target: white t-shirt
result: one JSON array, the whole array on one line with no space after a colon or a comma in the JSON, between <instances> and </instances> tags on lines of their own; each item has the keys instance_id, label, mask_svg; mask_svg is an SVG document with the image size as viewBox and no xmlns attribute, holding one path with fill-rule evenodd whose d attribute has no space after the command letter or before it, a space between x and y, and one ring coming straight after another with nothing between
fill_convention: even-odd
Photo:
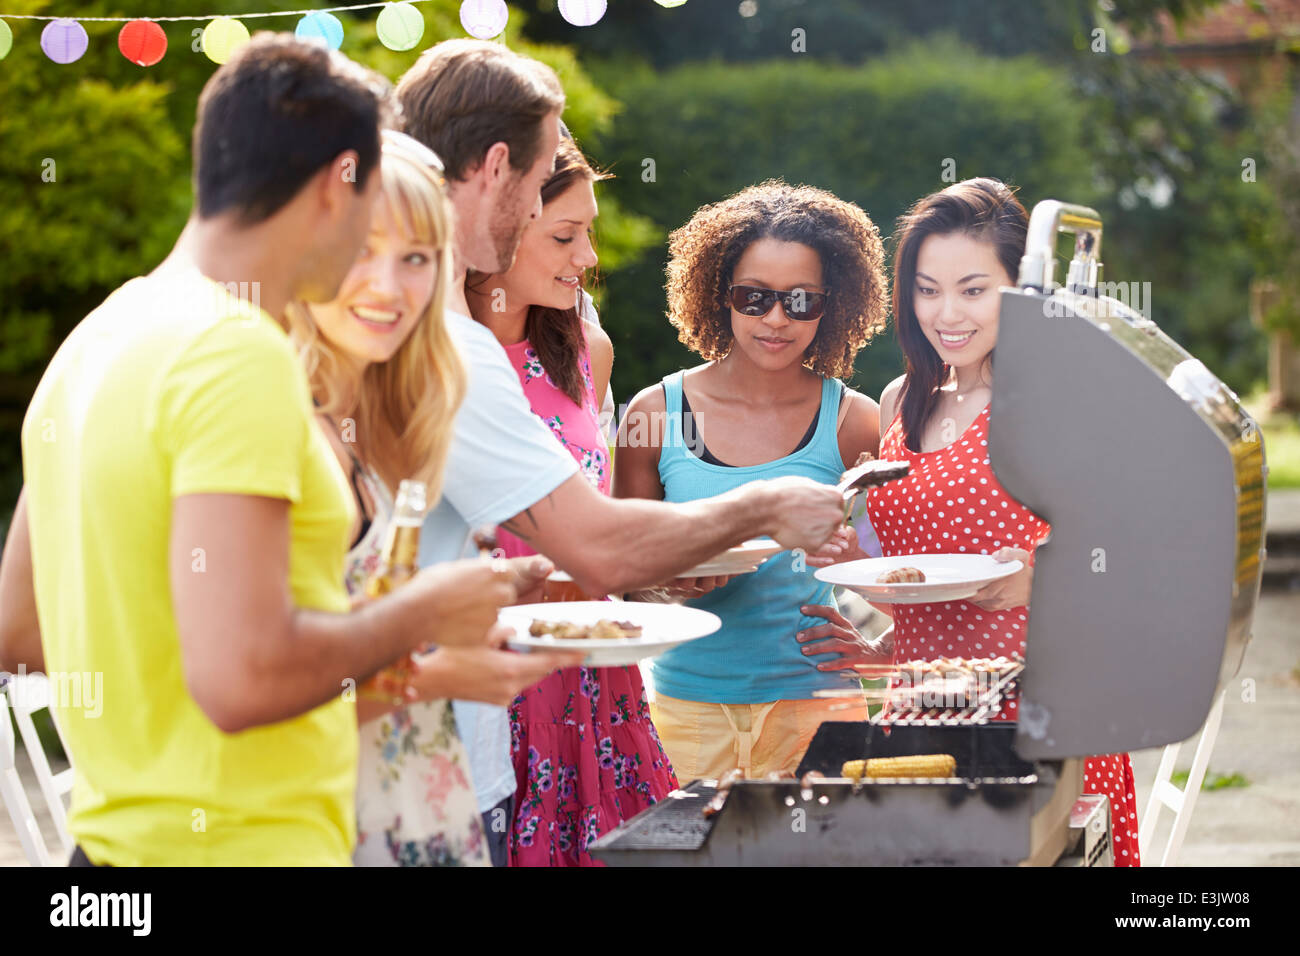
<instances>
[{"instance_id":1,"label":"white t-shirt","mask_svg":"<svg viewBox=\"0 0 1300 956\"><path fill-rule=\"evenodd\" d=\"M422 566L477 554L469 535L472 529L485 525L498 525L546 497L579 470L576 461L556 440L550 430L532 411L503 349L489 330L462 313L447 310L446 319L450 334L460 351L469 377L466 397L456 417L440 502L427 516L422 529L419 560ZM511 759L508 710L493 705L456 701L453 706L460 734L467 750L479 808L483 813L515 791L515 778Z\"/></svg>"}]
</instances>

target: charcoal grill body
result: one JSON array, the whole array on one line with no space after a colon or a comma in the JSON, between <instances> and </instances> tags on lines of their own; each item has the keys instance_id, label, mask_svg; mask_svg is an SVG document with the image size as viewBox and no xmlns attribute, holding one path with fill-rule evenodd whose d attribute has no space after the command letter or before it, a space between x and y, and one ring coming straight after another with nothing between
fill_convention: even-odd
<instances>
[{"instance_id":1,"label":"charcoal grill body","mask_svg":"<svg viewBox=\"0 0 1300 956\"><path fill-rule=\"evenodd\" d=\"M1021 681L1019 754L1030 759L1119 752L1182 741L1199 731L1219 691L1237 671L1244 654L1261 581L1266 473L1262 437L1233 392L1131 305L1160 293L1138 283L1098 284L1101 222L1093 210L1048 200L1034 207L1017 289L1003 289L988 436L989 464L1009 492L1052 525L1051 538L1036 554L1034 594L1027 622L1025 668ZM1056 240L1060 232L1073 233L1076 245L1065 288L1055 288L1052 277Z\"/></svg>"},{"instance_id":2,"label":"charcoal grill body","mask_svg":"<svg viewBox=\"0 0 1300 956\"><path fill-rule=\"evenodd\" d=\"M1052 525L1051 538L1036 554L1034 596L1029 614L1021 701L1022 753L1028 757L1120 752L1184 740L1199 730L1218 691L1240 666L1259 589L1263 527L1263 447L1258 437L1248 442L1248 419L1221 382L1141 316L1112 299L1005 290L1003 300L989 431L990 462L1007 491Z\"/></svg>"},{"instance_id":3,"label":"charcoal grill body","mask_svg":"<svg viewBox=\"0 0 1300 956\"><path fill-rule=\"evenodd\" d=\"M942 752L957 758L957 779L913 782L822 780L803 785L798 781L737 781L717 815L710 820L701 812L717 789L712 782L695 781L680 795L646 811L592 845L592 854L611 865L823 866L827 865L1008 866L1031 860L1052 863L1062 853L1071 808L1083 784L1080 760L1031 765L1012 751L1016 728L1013 722L958 726L884 728L864 722L826 722L821 725L796 774L814 771L838 778L843 761L860 757L883 757Z\"/></svg>"}]
</instances>

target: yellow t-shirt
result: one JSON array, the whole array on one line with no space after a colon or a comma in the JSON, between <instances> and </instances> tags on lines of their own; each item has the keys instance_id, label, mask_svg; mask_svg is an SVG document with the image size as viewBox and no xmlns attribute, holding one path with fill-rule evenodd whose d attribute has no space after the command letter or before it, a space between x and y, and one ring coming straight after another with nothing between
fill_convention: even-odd
<instances>
[{"instance_id":1,"label":"yellow t-shirt","mask_svg":"<svg viewBox=\"0 0 1300 956\"><path fill-rule=\"evenodd\" d=\"M269 315L189 268L132 280L116 291L75 329L57 352L36 391L23 425L22 439L36 597L47 669L63 692L56 714L76 771L68 829L93 862L114 865L348 865L355 838L354 802L358 741L354 704L340 698L297 718L231 735L221 732L200 710L186 689L169 584L168 555L172 499L195 493L238 493L291 501L290 588L299 607L346 613L343 565L355 505L337 461L314 421L307 383L284 331ZM207 557L196 547L191 566L200 574Z\"/></svg>"}]
</instances>

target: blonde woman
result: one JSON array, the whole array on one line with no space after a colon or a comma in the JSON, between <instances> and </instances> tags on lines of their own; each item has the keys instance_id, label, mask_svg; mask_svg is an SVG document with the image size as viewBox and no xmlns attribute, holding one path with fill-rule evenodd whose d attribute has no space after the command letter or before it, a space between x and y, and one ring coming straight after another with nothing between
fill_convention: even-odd
<instances>
[{"instance_id":1,"label":"blonde woman","mask_svg":"<svg viewBox=\"0 0 1300 956\"><path fill-rule=\"evenodd\" d=\"M442 191L441 164L432 152L411 138L388 130L384 140L381 185L367 241L334 300L324 304L296 304L289 309L292 335L307 369L320 424L349 480L358 511L344 574L350 595L359 599L364 580L376 566L392 508L391 493L403 478L425 482L430 505L437 501L454 418L465 391L466 373L443 320L448 278L451 274L451 209ZM463 745L457 734L449 697L492 700L521 686L500 687L498 658L507 652L486 648L462 655L439 652L421 656L413 687L420 700L396 709L364 698L358 702L361 748L356 800L358 834L354 861L359 865L488 865L488 855ZM539 659L525 677L531 684L556 665Z\"/></svg>"}]
</instances>

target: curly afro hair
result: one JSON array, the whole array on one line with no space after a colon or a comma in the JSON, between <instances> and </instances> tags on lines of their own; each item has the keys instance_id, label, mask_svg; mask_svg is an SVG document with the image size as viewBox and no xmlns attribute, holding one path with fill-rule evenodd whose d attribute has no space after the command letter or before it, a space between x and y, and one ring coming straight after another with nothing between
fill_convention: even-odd
<instances>
[{"instance_id":1,"label":"curly afro hair","mask_svg":"<svg viewBox=\"0 0 1300 956\"><path fill-rule=\"evenodd\" d=\"M855 355L886 326L887 302L883 246L876 226L860 207L813 186L792 186L778 179L749 187L720 202L700 207L687 223L670 234L667 271L668 315L682 343L708 361L723 358L732 347L731 308L726 294L737 261L753 242L765 238L801 243L815 250L821 258L825 283L832 291L815 337L804 356L804 366L824 377L846 378L852 374Z\"/></svg>"}]
</instances>

